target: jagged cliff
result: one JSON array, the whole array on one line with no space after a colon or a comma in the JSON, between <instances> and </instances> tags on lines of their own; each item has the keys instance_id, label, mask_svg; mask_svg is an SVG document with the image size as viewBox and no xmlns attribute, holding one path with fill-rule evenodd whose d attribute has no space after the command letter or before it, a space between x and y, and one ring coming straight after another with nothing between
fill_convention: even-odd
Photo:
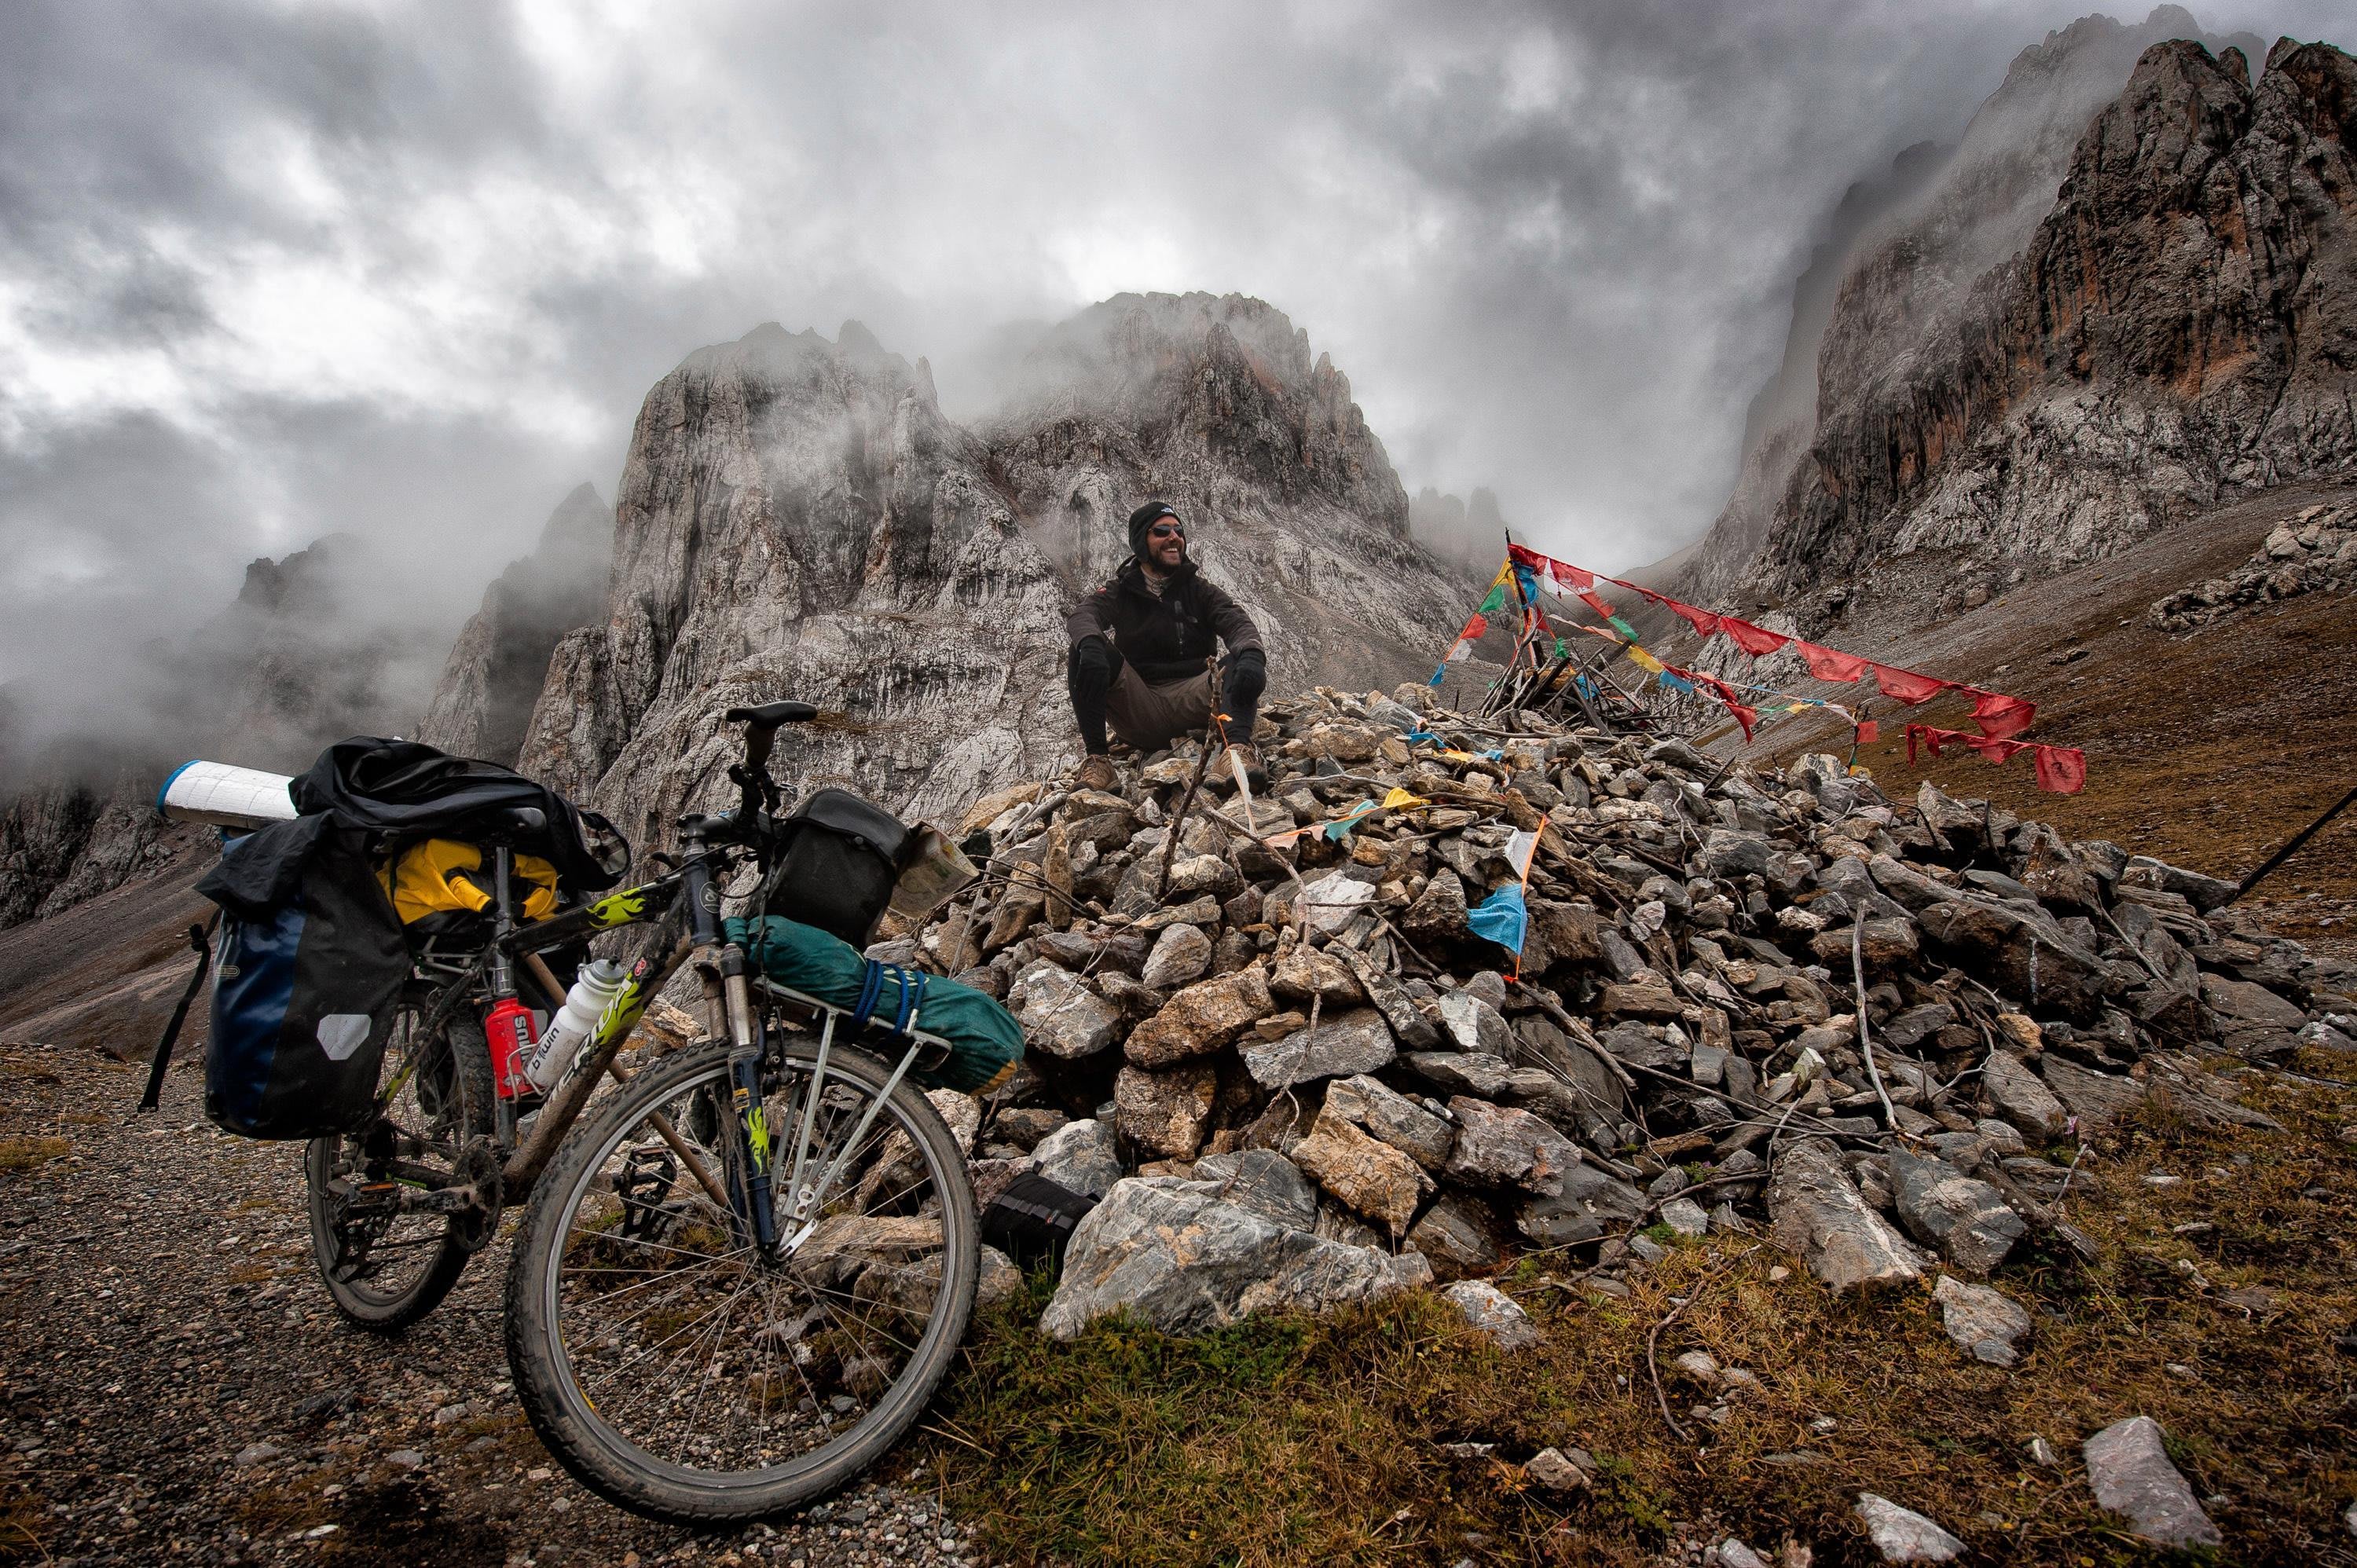
<instances>
[{"instance_id":1,"label":"jagged cliff","mask_svg":"<svg viewBox=\"0 0 2357 1568\"><path fill-rule=\"evenodd\" d=\"M2136 30L2091 17L2022 56L1925 194L1876 232L1849 265L1816 353L1813 419L1759 432L1738 489L1685 583L1703 596L1790 595L1850 576L1908 551L1953 551L1990 578L2107 553L2233 490L2345 467L2357 458L2350 410L2351 60L2330 46L2278 43L2255 88L2240 48L2179 38L2145 48L2126 85L2090 112L2080 107L2125 45L2159 29L2196 31L2186 14L2165 9Z\"/></svg>"},{"instance_id":2,"label":"jagged cliff","mask_svg":"<svg viewBox=\"0 0 2357 1568\"><path fill-rule=\"evenodd\" d=\"M944 812L1020 771L1042 771L1076 746L1063 697L1065 609L1125 554L1125 514L1148 494L1169 498L1189 515L1197 559L1262 622L1276 682L1341 681L1361 688L1423 672L1462 611L1462 596L1436 561L1406 540L1407 497L1339 373L1277 310L1250 298L1118 295L1045 335L1002 406L969 430L942 415L925 360L909 363L853 322L834 340L766 325L738 342L698 351L654 388L640 413L617 499L613 572L604 621L558 644L522 749L522 767L599 804L640 842L661 838L684 804L717 798L734 742L717 725L726 706L789 694L845 715L839 723L780 736L780 769L805 784L843 779L910 816Z\"/></svg>"},{"instance_id":3,"label":"jagged cliff","mask_svg":"<svg viewBox=\"0 0 2357 1568\"><path fill-rule=\"evenodd\" d=\"M1508 527L1492 489L1476 487L1466 499L1426 486L1410 502L1410 537L1446 564L1469 586L1488 585L1502 560Z\"/></svg>"},{"instance_id":4,"label":"jagged cliff","mask_svg":"<svg viewBox=\"0 0 2357 1568\"><path fill-rule=\"evenodd\" d=\"M613 515L590 484L584 483L568 495L548 520L532 553L515 562L486 590L480 608L460 631L447 659L417 737L453 753L512 764L521 749L555 647L565 634L602 618L612 555Z\"/></svg>"}]
</instances>

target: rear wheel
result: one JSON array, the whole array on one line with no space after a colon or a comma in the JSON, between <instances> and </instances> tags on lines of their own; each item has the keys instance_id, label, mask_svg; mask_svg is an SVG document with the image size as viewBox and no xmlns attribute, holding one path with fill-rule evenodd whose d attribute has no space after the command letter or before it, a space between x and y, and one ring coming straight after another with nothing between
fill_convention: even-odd
<instances>
[{"instance_id":1,"label":"rear wheel","mask_svg":"<svg viewBox=\"0 0 2357 1568\"><path fill-rule=\"evenodd\" d=\"M881 1458L918 1418L955 1354L972 1310L981 1246L962 1153L937 1111L905 1081L884 1094L891 1069L859 1050L832 1048L812 1112L803 1187L813 1187L841 1155L840 1171L806 1225L791 1220L789 1189L815 1074L814 1041L789 1042L780 1072L766 1076L749 1163L731 1103L727 1047L708 1045L647 1069L565 1143L537 1190L511 1260L507 1294L508 1351L520 1398L542 1441L580 1481L624 1509L694 1525L745 1520L798 1507L853 1481ZM743 1220L742 1184L756 1163L775 1206L780 1245L761 1250Z\"/></svg>"},{"instance_id":2,"label":"rear wheel","mask_svg":"<svg viewBox=\"0 0 2357 1568\"><path fill-rule=\"evenodd\" d=\"M490 1141L494 1123L492 1075L488 1047L479 1025L469 1016L452 1017L430 1036L423 1031L430 992L405 993L387 1044L382 1081L397 1087L375 1125L361 1133L312 1139L305 1157L314 1261L336 1308L353 1325L384 1333L404 1329L433 1310L451 1291L472 1253L487 1240L483 1218L402 1210L398 1195L468 1181L497 1173Z\"/></svg>"}]
</instances>

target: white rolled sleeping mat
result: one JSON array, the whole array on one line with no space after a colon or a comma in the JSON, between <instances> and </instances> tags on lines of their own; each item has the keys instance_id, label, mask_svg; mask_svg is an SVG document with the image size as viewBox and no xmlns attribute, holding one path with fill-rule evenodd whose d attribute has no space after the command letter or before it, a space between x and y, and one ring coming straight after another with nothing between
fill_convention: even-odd
<instances>
[{"instance_id":1,"label":"white rolled sleeping mat","mask_svg":"<svg viewBox=\"0 0 2357 1568\"><path fill-rule=\"evenodd\" d=\"M174 821L203 823L234 831L253 831L272 822L295 819L297 813L290 793L291 777L211 761L193 760L181 765L164 782L157 794L158 813Z\"/></svg>"}]
</instances>

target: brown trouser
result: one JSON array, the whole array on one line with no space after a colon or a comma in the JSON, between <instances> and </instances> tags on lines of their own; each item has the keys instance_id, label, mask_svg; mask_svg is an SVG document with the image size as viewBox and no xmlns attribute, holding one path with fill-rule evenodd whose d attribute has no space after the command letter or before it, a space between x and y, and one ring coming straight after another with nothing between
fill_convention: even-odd
<instances>
[{"instance_id":1,"label":"brown trouser","mask_svg":"<svg viewBox=\"0 0 2357 1568\"><path fill-rule=\"evenodd\" d=\"M1114 735L1144 753L1162 749L1179 737L1199 733L1207 727L1213 711L1214 694L1213 674L1211 671L1177 682L1149 685L1132 665L1125 661L1106 693L1105 715Z\"/></svg>"}]
</instances>

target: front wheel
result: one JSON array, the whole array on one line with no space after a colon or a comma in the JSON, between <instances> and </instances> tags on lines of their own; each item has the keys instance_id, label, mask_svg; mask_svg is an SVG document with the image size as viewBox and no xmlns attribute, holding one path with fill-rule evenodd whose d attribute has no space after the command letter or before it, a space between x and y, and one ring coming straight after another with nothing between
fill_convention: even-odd
<instances>
[{"instance_id":1,"label":"front wheel","mask_svg":"<svg viewBox=\"0 0 2357 1568\"><path fill-rule=\"evenodd\" d=\"M800 1506L844 1487L881 1459L918 1418L952 1361L971 1314L981 1249L962 1152L937 1111L906 1081L885 1093L891 1069L861 1050L833 1046L820 1076L814 1040L787 1043L780 1069L764 1074L762 1115L744 1120L733 1107L727 1047L706 1045L648 1069L565 1144L539 1185L518 1240L507 1283L507 1349L519 1396L541 1440L577 1479L620 1508L691 1525L745 1521ZM770 1193L780 1242L763 1249L747 1219L748 1182ZM790 1215L798 1153L805 1190L837 1171L802 1223Z\"/></svg>"}]
</instances>

